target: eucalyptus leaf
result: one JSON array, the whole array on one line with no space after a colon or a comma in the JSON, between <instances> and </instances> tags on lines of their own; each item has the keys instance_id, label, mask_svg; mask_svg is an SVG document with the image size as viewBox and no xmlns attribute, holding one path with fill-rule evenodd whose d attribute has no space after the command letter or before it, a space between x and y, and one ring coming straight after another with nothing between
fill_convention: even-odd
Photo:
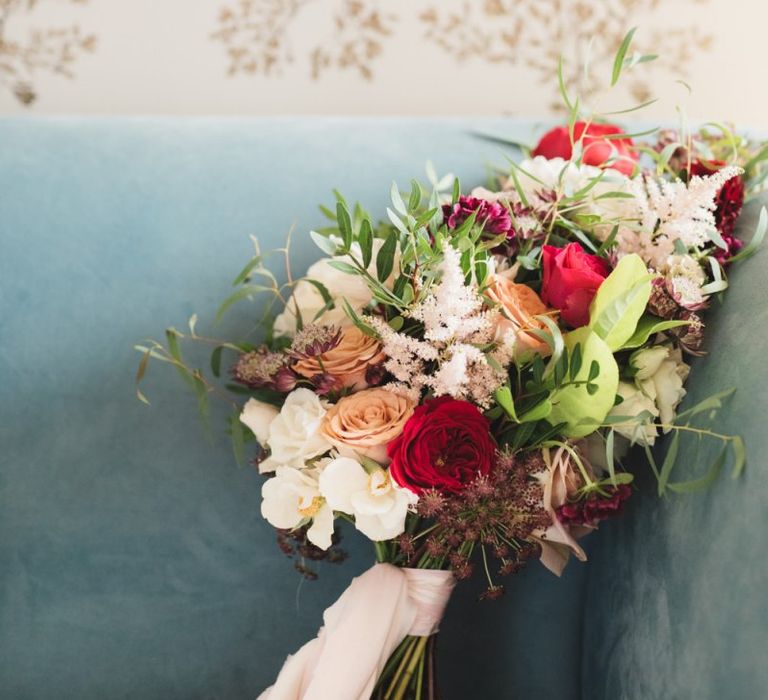
<instances>
[{"instance_id":1,"label":"eucalyptus leaf","mask_svg":"<svg viewBox=\"0 0 768 700\"><path fill-rule=\"evenodd\" d=\"M388 279L394 267L394 258L398 242L398 234L392 230L385 240L376 257L376 270L378 280L383 283Z\"/></svg>"},{"instance_id":2,"label":"eucalyptus leaf","mask_svg":"<svg viewBox=\"0 0 768 700\"><path fill-rule=\"evenodd\" d=\"M624 38L615 56L612 72L611 82L611 86L615 86L618 81L624 66L625 58L633 37L636 31L636 28L632 28Z\"/></svg>"},{"instance_id":3,"label":"eucalyptus leaf","mask_svg":"<svg viewBox=\"0 0 768 700\"><path fill-rule=\"evenodd\" d=\"M373 234L371 224L369 219L366 218L362 220L358 236L358 241L360 245L363 263L363 267L367 269L371 263L373 247Z\"/></svg>"},{"instance_id":4,"label":"eucalyptus leaf","mask_svg":"<svg viewBox=\"0 0 768 700\"><path fill-rule=\"evenodd\" d=\"M680 435L680 431L675 431L673 435L664 460L661 466L657 487L659 496L663 496L670 476L676 462L679 449Z\"/></svg>"},{"instance_id":5,"label":"eucalyptus leaf","mask_svg":"<svg viewBox=\"0 0 768 700\"><path fill-rule=\"evenodd\" d=\"M348 209L342 201L338 201L337 204L337 219L339 228L345 248L347 251L351 248L353 236L351 221Z\"/></svg>"},{"instance_id":6,"label":"eucalyptus leaf","mask_svg":"<svg viewBox=\"0 0 768 700\"><path fill-rule=\"evenodd\" d=\"M725 463L727 456L727 446L724 446L719 454L705 475L697 479L682 482L668 483L666 487L677 493L685 494L700 491L706 489L714 483L719 475Z\"/></svg>"}]
</instances>

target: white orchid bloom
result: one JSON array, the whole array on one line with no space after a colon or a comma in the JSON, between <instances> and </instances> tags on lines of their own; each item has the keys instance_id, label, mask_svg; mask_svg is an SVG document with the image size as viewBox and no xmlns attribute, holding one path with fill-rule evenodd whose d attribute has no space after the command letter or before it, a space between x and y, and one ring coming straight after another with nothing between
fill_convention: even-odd
<instances>
[{"instance_id":1,"label":"white orchid bloom","mask_svg":"<svg viewBox=\"0 0 768 700\"><path fill-rule=\"evenodd\" d=\"M380 468L368 472L359 462L349 457L339 457L330 461L324 468L319 477L320 492L332 509L354 516L357 529L373 541L381 541L390 539L402 533L405 527L405 521L409 505L416 502L417 498L413 493L396 485L391 479L388 471Z\"/></svg>"},{"instance_id":2,"label":"white orchid bloom","mask_svg":"<svg viewBox=\"0 0 768 700\"><path fill-rule=\"evenodd\" d=\"M325 551L331 546L334 527L333 511L322 497L319 490L317 478L312 471L301 471L292 467L282 466L275 469L275 476L267 480L262 487L262 495L261 514L270 524L279 529L294 529L309 519L313 521L307 532L308 540Z\"/></svg>"}]
</instances>

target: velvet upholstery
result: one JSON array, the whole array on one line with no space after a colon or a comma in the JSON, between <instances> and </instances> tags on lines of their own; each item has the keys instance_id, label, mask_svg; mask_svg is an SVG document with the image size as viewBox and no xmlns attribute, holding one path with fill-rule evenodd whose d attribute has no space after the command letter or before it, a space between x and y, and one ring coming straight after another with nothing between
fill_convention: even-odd
<instances>
[{"instance_id":1,"label":"velvet upholstery","mask_svg":"<svg viewBox=\"0 0 768 700\"><path fill-rule=\"evenodd\" d=\"M253 698L273 678L285 656L317 631L322 611L373 558L369 545L349 529L343 534L350 559L342 566L321 565L319 582L303 582L274 544L273 530L258 514L261 479L252 468L237 468L221 430L226 410L214 408L212 439L205 440L193 400L171 368L151 364L145 382L149 408L134 398L135 342L173 325L182 330L195 311L201 333L227 335L252 324L252 308L240 304L215 328L211 318L251 248L248 234L257 235L266 249L280 245L295 222L293 267L300 271L318 255L305 233L323 222L315 204L329 201L332 186L381 215L390 183L423 176L425 161L458 174L465 185L484 183L487 163L504 164L502 147L472 135L475 128L531 140L531 125L498 120L191 119L6 119L0 121L0 645L0 696L22 700L128 698L156 699ZM714 325L715 355L699 364L692 380L695 394L733 383L742 387L725 427L745 432L753 459L745 478L689 499L633 498L628 519L606 525L587 543L593 562L571 564L560 581L536 564L509 582L505 600L477 604L480 579L459 588L448 609L440 643L439 668L444 698L756 698L768 684L760 659L767 645L764 480L766 376L759 339L766 336L766 282L760 257L734 273L735 285ZM207 354L192 350L191 357L203 363Z\"/></svg>"}]
</instances>

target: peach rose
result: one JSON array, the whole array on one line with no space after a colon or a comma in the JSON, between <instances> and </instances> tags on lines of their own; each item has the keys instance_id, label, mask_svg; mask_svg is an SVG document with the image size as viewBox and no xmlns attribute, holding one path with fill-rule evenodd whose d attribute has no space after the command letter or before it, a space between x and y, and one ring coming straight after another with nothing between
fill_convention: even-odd
<instances>
[{"instance_id":1,"label":"peach rose","mask_svg":"<svg viewBox=\"0 0 768 700\"><path fill-rule=\"evenodd\" d=\"M365 334L355 326L350 326L343 329L339 344L335 347L319 356L299 360L294 366L294 370L303 377L310 378L319 374L325 374L335 379L340 388L365 389L367 385L365 378L367 369L371 366L381 363L385 358L378 340Z\"/></svg>"},{"instance_id":2,"label":"peach rose","mask_svg":"<svg viewBox=\"0 0 768 700\"><path fill-rule=\"evenodd\" d=\"M487 297L500 306L501 316L497 324L498 335L503 335L510 331L514 332L517 340L522 350L529 350L543 354L549 352L549 346L529 331L532 329L547 330L546 324L533 317L550 313L550 311L533 289L523 284L516 283L505 277L495 274L486 292Z\"/></svg>"},{"instance_id":3,"label":"peach rose","mask_svg":"<svg viewBox=\"0 0 768 700\"><path fill-rule=\"evenodd\" d=\"M414 403L409 399L382 388L373 388L344 397L329 409L320 427L320 433L344 455L362 454L383 464L388 464L386 445L399 436L405 423L414 412Z\"/></svg>"}]
</instances>

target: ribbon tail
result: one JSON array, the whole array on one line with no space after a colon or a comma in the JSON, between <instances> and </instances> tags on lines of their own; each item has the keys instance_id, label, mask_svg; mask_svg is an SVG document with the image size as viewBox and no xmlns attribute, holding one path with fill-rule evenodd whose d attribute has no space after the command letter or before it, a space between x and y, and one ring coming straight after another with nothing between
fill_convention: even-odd
<instances>
[{"instance_id":1,"label":"ribbon tail","mask_svg":"<svg viewBox=\"0 0 768 700\"><path fill-rule=\"evenodd\" d=\"M369 700L376 682L389 656L410 631L416 617L416 607L409 595L408 581L402 570L389 564L377 564L353 580L342 596L324 612L324 625L316 637L287 659L274 685L263 692L257 700Z\"/></svg>"}]
</instances>

